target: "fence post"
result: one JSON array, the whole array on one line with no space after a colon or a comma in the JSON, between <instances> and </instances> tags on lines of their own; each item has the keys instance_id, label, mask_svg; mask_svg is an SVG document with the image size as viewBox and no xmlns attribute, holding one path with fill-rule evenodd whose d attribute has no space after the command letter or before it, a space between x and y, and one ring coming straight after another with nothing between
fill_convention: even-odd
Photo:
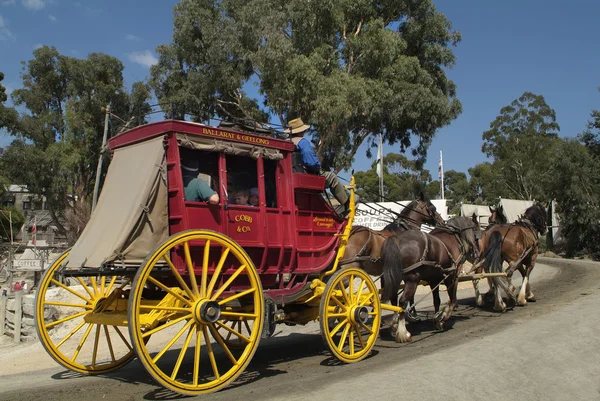
<instances>
[{"instance_id":1,"label":"fence post","mask_svg":"<svg viewBox=\"0 0 600 401\"><path fill-rule=\"evenodd\" d=\"M8 296L3 294L0 298L0 336L2 336L5 334L6 318L6 312Z\"/></svg>"},{"instance_id":2,"label":"fence post","mask_svg":"<svg viewBox=\"0 0 600 401\"><path fill-rule=\"evenodd\" d=\"M23 290L19 290L15 292L15 311L14 334L14 342L19 345L21 336L22 312L22 304Z\"/></svg>"}]
</instances>

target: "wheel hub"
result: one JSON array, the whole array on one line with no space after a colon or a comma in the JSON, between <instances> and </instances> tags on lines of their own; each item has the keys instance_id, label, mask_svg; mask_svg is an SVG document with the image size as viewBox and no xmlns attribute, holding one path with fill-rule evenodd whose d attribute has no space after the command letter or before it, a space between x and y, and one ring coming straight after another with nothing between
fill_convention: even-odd
<instances>
[{"instance_id":1,"label":"wheel hub","mask_svg":"<svg viewBox=\"0 0 600 401\"><path fill-rule=\"evenodd\" d=\"M366 306L359 306L354 308L351 315L351 319L353 323L362 324L367 324L369 317L369 312Z\"/></svg>"},{"instance_id":2,"label":"wheel hub","mask_svg":"<svg viewBox=\"0 0 600 401\"><path fill-rule=\"evenodd\" d=\"M199 300L194 309L194 316L197 321L204 324L213 323L220 319L221 311L221 306L216 301L204 300Z\"/></svg>"}]
</instances>

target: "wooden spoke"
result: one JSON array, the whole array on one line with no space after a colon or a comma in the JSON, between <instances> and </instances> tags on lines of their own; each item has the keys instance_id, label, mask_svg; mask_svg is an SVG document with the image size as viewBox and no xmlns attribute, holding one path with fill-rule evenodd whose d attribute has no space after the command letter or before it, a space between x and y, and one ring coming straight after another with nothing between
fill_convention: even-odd
<instances>
[{"instance_id":1,"label":"wooden spoke","mask_svg":"<svg viewBox=\"0 0 600 401\"><path fill-rule=\"evenodd\" d=\"M340 280L338 283L338 287L341 291L346 305L348 306L352 304L350 300L346 291L345 284L344 286L343 280Z\"/></svg>"},{"instance_id":2,"label":"wooden spoke","mask_svg":"<svg viewBox=\"0 0 600 401\"><path fill-rule=\"evenodd\" d=\"M190 328L194 321L191 318L179 331L163 348L152 360L155 363L166 353L183 334L186 330Z\"/></svg>"},{"instance_id":3,"label":"wooden spoke","mask_svg":"<svg viewBox=\"0 0 600 401\"><path fill-rule=\"evenodd\" d=\"M104 291L105 291L106 277L107 276L102 276L101 279L100 290L101 288L101 294L102 296L106 295Z\"/></svg>"},{"instance_id":4,"label":"wooden spoke","mask_svg":"<svg viewBox=\"0 0 600 401\"><path fill-rule=\"evenodd\" d=\"M338 323L338 324L330 333L331 337L335 336L336 333L347 323L349 323L347 318L345 318L345 319Z\"/></svg>"},{"instance_id":5,"label":"wooden spoke","mask_svg":"<svg viewBox=\"0 0 600 401\"><path fill-rule=\"evenodd\" d=\"M92 363L92 367L95 367L96 363L98 346L98 343L100 335L100 325L96 325L96 330L94 344L93 348Z\"/></svg>"},{"instance_id":6,"label":"wooden spoke","mask_svg":"<svg viewBox=\"0 0 600 401\"><path fill-rule=\"evenodd\" d=\"M89 323L88 327L85 332L83 337L80 342L73 356L72 360L76 360L81 350L91 331L94 325L90 324Z\"/></svg>"},{"instance_id":7,"label":"wooden spoke","mask_svg":"<svg viewBox=\"0 0 600 401\"><path fill-rule=\"evenodd\" d=\"M95 276L90 278L92 285L92 287L94 291L95 296L97 297L101 296L101 291L100 293L96 280Z\"/></svg>"},{"instance_id":8,"label":"wooden spoke","mask_svg":"<svg viewBox=\"0 0 600 401\"><path fill-rule=\"evenodd\" d=\"M354 354L355 353L354 346L354 332L353 328L351 328L349 334L349 340L350 354Z\"/></svg>"},{"instance_id":9,"label":"wooden spoke","mask_svg":"<svg viewBox=\"0 0 600 401\"><path fill-rule=\"evenodd\" d=\"M128 341L125 338L117 326L113 326L113 327L123 342L129 349L130 350L132 350L132 348Z\"/></svg>"},{"instance_id":10,"label":"wooden spoke","mask_svg":"<svg viewBox=\"0 0 600 401\"><path fill-rule=\"evenodd\" d=\"M376 293L371 292L365 299L360 302L359 306L365 306L365 305L368 301L372 299L375 294Z\"/></svg>"},{"instance_id":11,"label":"wooden spoke","mask_svg":"<svg viewBox=\"0 0 600 401\"><path fill-rule=\"evenodd\" d=\"M79 308L90 309L93 307L89 304L76 304L61 302L45 302L45 305L58 306L70 307Z\"/></svg>"},{"instance_id":12,"label":"wooden spoke","mask_svg":"<svg viewBox=\"0 0 600 401\"><path fill-rule=\"evenodd\" d=\"M342 350L347 338L351 324L349 322L344 329L343 333L342 333L340 341L338 345L338 350L341 351L343 351Z\"/></svg>"},{"instance_id":13,"label":"wooden spoke","mask_svg":"<svg viewBox=\"0 0 600 401\"><path fill-rule=\"evenodd\" d=\"M184 298L179 294L175 292L170 288L160 282L151 276L150 277L149 275L148 280L149 281L158 287L162 289L181 301L191 306L192 302L191 301Z\"/></svg>"},{"instance_id":14,"label":"wooden spoke","mask_svg":"<svg viewBox=\"0 0 600 401\"><path fill-rule=\"evenodd\" d=\"M216 322L215 322L219 327L225 329L231 336L231 334L236 336L240 339L247 343L250 343L250 339L239 332L233 329L233 327L237 322L233 322L232 328L218 321ZM229 335L226 339L226 341L230 339Z\"/></svg>"},{"instance_id":15,"label":"wooden spoke","mask_svg":"<svg viewBox=\"0 0 600 401\"><path fill-rule=\"evenodd\" d=\"M360 302L360 299L362 295L364 284L365 286L365 280L363 279L360 284L359 287L356 297L356 302Z\"/></svg>"},{"instance_id":16,"label":"wooden spoke","mask_svg":"<svg viewBox=\"0 0 600 401\"><path fill-rule=\"evenodd\" d=\"M217 300L217 299L233 282L241 273L247 267L244 263L244 265L240 266L234 273L221 287L211 298L211 300Z\"/></svg>"},{"instance_id":17,"label":"wooden spoke","mask_svg":"<svg viewBox=\"0 0 600 401\"><path fill-rule=\"evenodd\" d=\"M192 292L188 286L185 282L180 274L168 256L168 255L164 254L163 258L167 263L173 275L176 279L182 289L185 291L189 298L193 300L196 299Z\"/></svg>"},{"instance_id":18,"label":"wooden spoke","mask_svg":"<svg viewBox=\"0 0 600 401\"><path fill-rule=\"evenodd\" d=\"M190 281L191 287L193 294L197 297L199 296L198 287L195 275L194 267L192 263L189 246L189 244L186 240L183 245L184 245L184 251L186 264Z\"/></svg>"},{"instance_id":19,"label":"wooden spoke","mask_svg":"<svg viewBox=\"0 0 600 401\"><path fill-rule=\"evenodd\" d=\"M212 347L208 333L207 327L203 326L202 328L203 330L205 342L206 346L207 346L210 362L216 379L219 379L220 377L219 371L217 366Z\"/></svg>"},{"instance_id":20,"label":"wooden spoke","mask_svg":"<svg viewBox=\"0 0 600 401\"><path fill-rule=\"evenodd\" d=\"M238 362L229 349L221 336L217 331L213 325L209 325L209 328L213 336L225 352L230 360L234 365Z\"/></svg>"},{"instance_id":21,"label":"wooden spoke","mask_svg":"<svg viewBox=\"0 0 600 401\"><path fill-rule=\"evenodd\" d=\"M362 333L361 335L360 330L357 326L353 326L353 329L356 333L360 343L361 346L364 350L365 346L364 340L362 337Z\"/></svg>"},{"instance_id":22,"label":"wooden spoke","mask_svg":"<svg viewBox=\"0 0 600 401\"><path fill-rule=\"evenodd\" d=\"M106 293L108 296L111 293L112 289L113 288L117 278L117 276L113 276L113 277L110 282L107 288ZM129 281L128 279L127 283Z\"/></svg>"},{"instance_id":23,"label":"wooden spoke","mask_svg":"<svg viewBox=\"0 0 600 401\"><path fill-rule=\"evenodd\" d=\"M182 321L183 320L191 318L192 314L191 313L184 316L182 316L169 322L159 326L142 334L142 338L146 338L158 332L176 324Z\"/></svg>"},{"instance_id":24,"label":"wooden spoke","mask_svg":"<svg viewBox=\"0 0 600 401\"><path fill-rule=\"evenodd\" d=\"M58 348L63 344L69 339L87 323L84 321L82 321L70 332L57 344L56 343L56 348Z\"/></svg>"},{"instance_id":25,"label":"wooden spoke","mask_svg":"<svg viewBox=\"0 0 600 401\"><path fill-rule=\"evenodd\" d=\"M244 291L224 299L220 300L218 303L219 305L223 305L228 303L234 300L253 293L256 291L256 288L251 288L249 289Z\"/></svg>"},{"instance_id":26,"label":"wooden spoke","mask_svg":"<svg viewBox=\"0 0 600 401\"><path fill-rule=\"evenodd\" d=\"M206 294L206 296L210 298L215 285L220 274L222 268L226 259L229 254L229 248L226 248L223 252L221 256L220 260L214 272L208 287Z\"/></svg>"},{"instance_id":27,"label":"wooden spoke","mask_svg":"<svg viewBox=\"0 0 600 401\"><path fill-rule=\"evenodd\" d=\"M70 320L83 316L89 313L89 311L84 311L73 315L63 318L45 325L46 329L47 329Z\"/></svg>"},{"instance_id":28,"label":"wooden spoke","mask_svg":"<svg viewBox=\"0 0 600 401\"><path fill-rule=\"evenodd\" d=\"M107 343L109 350L112 362L114 363L116 361L114 353L110 336L108 329L109 328L105 325L103 325L103 327L107 341Z\"/></svg>"},{"instance_id":29,"label":"wooden spoke","mask_svg":"<svg viewBox=\"0 0 600 401\"><path fill-rule=\"evenodd\" d=\"M77 277L77 279L80 284L86 291L92 300L93 299L95 298L94 294L90 291L89 287L85 283L81 277Z\"/></svg>"},{"instance_id":30,"label":"wooden spoke","mask_svg":"<svg viewBox=\"0 0 600 401\"><path fill-rule=\"evenodd\" d=\"M347 315L347 313L328 313L327 316L329 318L345 318Z\"/></svg>"},{"instance_id":31,"label":"wooden spoke","mask_svg":"<svg viewBox=\"0 0 600 401\"><path fill-rule=\"evenodd\" d=\"M76 296L80 298L88 303L90 303L93 301L92 300L87 298L68 287L58 281L54 279L52 279L51 282L56 285L66 290Z\"/></svg>"},{"instance_id":32,"label":"wooden spoke","mask_svg":"<svg viewBox=\"0 0 600 401\"><path fill-rule=\"evenodd\" d=\"M171 379L174 381L180 368L182 362L189 346L190 340L191 342L192 337L196 330L196 326L194 326L196 325L190 326L189 331L183 346L180 351L180 353L178 359L171 375Z\"/></svg>"},{"instance_id":33,"label":"wooden spoke","mask_svg":"<svg viewBox=\"0 0 600 401\"><path fill-rule=\"evenodd\" d=\"M331 298L338 306L344 310L347 310L347 306L345 305L334 296L336 295L332 295Z\"/></svg>"},{"instance_id":34,"label":"wooden spoke","mask_svg":"<svg viewBox=\"0 0 600 401\"><path fill-rule=\"evenodd\" d=\"M201 297L206 297L207 283L208 267L210 251L210 240L207 240L205 244L204 249L202 269L200 292Z\"/></svg>"},{"instance_id":35,"label":"wooden spoke","mask_svg":"<svg viewBox=\"0 0 600 401\"><path fill-rule=\"evenodd\" d=\"M198 385L198 381L199 371L201 359L201 334L198 325L195 326L196 336L196 343L194 360L193 377L193 385L196 386Z\"/></svg>"},{"instance_id":36,"label":"wooden spoke","mask_svg":"<svg viewBox=\"0 0 600 401\"><path fill-rule=\"evenodd\" d=\"M190 308L175 307L167 306L166 307L154 305L140 305L140 310L154 310L161 311L182 312L190 312Z\"/></svg>"},{"instance_id":37,"label":"wooden spoke","mask_svg":"<svg viewBox=\"0 0 600 401\"><path fill-rule=\"evenodd\" d=\"M257 314L243 313L225 311L221 311L221 316L226 317L231 317L253 319L257 318Z\"/></svg>"}]
</instances>

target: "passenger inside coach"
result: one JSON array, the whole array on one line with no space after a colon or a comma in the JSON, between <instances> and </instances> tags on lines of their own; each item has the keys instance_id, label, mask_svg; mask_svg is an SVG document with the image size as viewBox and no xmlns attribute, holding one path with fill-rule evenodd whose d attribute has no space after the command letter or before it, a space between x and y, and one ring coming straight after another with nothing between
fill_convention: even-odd
<instances>
[{"instance_id":1,"label":"passenger inside coach","mask_svg":"<svg viewBox=\"0 0 600 401\"><path fill-rule=\"evenodd\" d=\"M183 183L184 191L184 198L186 201L205 202L212 204L219 204L219 197L218 193L210 187L212 179L210 158L200 153L210 153L208 152L197 151L186 148L180 147L180 151ZM200 170L200 160L208 161L203 166L202 173Z\"/></svg>"}]
</instances>

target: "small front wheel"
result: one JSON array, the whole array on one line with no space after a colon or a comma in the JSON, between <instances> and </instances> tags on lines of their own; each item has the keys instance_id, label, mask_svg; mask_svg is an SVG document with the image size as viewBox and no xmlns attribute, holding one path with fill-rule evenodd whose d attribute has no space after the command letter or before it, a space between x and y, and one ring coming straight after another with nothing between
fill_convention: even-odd
<instances>
[{"instance_id":1,"label":"small front wheel","mask_svg":"<svg viewBox=\"0 0 600 401\"><path fill-rule=\"evenodd\" d=\"M358 362L366 357L372 349L378 337L381 319L381 305L376 285L368 274L358 268L349 268L336 272L328 282L321 299L319 319L322 337L332 353L338 359L346 363Z\"/></svg>"}]
</instances>

